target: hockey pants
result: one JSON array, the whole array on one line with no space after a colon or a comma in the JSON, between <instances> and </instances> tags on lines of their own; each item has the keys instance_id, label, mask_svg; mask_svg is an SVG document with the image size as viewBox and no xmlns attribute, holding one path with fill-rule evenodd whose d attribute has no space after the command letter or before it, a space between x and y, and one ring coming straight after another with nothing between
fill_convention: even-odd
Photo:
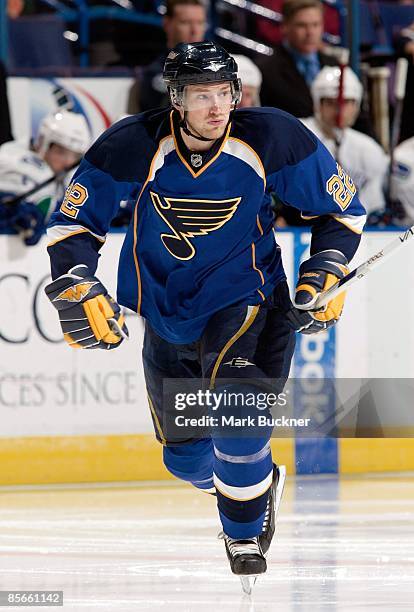
<instances>
[{"instance_id":1,"label":"hockey pants","mask_svg":"<svg viewBox=\"0 0 414 612\"><path fill-rule=\"evenodd\" d=\"M180 391L186 388L186 383L193 381L216 393L230 390L237 399L239 393L256 397L263 391L263 383L269 382L269 390L276 394L281 392L288 376L296 338L287 324L284 314L289 296L286 283L282 282L277 287L271 299L263 306L236 305L222 310L212 316L199 340L189 345L174 345L160 338L147 322L143 350L144 370L151 413L157 438L163 445L163 457L166 468L177 477L201 489L216 493L218 509L224 532L232 538L244 538L258 535L262 527L269 491L272 481L272 459L270 445L271 427L256 427L258 413L257 404L241 408L234 399L218 410L202 413L218 419L219 426L213 426L201 431L186 428L177 432L165 427L167 415L177 414L171 394L165 392L165 381L174 380ZM232 417L241 419L223 428L220 418L224 415L229 423Z\"/></svg>"}]
</instances>

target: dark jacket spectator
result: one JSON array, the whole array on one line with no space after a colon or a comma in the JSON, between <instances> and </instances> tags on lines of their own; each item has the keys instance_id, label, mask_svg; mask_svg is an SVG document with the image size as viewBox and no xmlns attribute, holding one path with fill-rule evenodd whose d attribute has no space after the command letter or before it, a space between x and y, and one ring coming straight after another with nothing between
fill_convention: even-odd
<instances>
[{"instance_id":1,"label":"dark jacket spectator","mask_svg":"<svg viewBox=\"0 0 414 612\"><path fill-rule=\"evenodd\" d=\"M128 113L135 113L162 106L167 106L169 102L165 85L162 78L163 66L168 50L174 47L181 42L189 43L203 41L207 25L206 9L203 0L167 0L166 9L163 25L166 36L167 47L164 53L143 69L142 78L133 85L130 92L128 104Z\"/></svg>"},{"instance_id":2,"label":"dark jacket spectator","mask_svg":"<svg viewBox=\"0 0 414 612\"><path fill-rule=\"evenodd\" d=\"M168 106L169 100L166 88L162 76L166 54L164 53L158 57L151 63L143 69L142 74L131 87L128 104L128 113L136 113L158 107L163 107Z\"/></svg>"},{"instance_id":3,"label":"dark jacket spectator","mask_svg":"<svg viewBox=\"0 0 414 612\"><path fill-rule=\"evenodd\" d=\"M263 17L257 17L255 30L256 38L269 45L274 46L282 42L282 30L279 22L274 22ZM340 27L338 10L334 7L324 3L323 9L324 17L324 30L330 34L338 36L340 31ZM258 4L264 7L275 11L281 14L283 0L258 0Z\"/></svg>"},{"instance_id":4,"label":"dark jacket spectator","mask_svg":"<svg viewBox=\"0 0 414 612\"><path fill-rule=\"evenodd\" d=\"M309 85L306 81L304 76L298 69L292 53L282 44L275 48L274 55L266 59L260 66L262 71L263 79L261 91L261 101L263 106L274 106L290 113L297 117L307 117L313 115L313 103ZM320 69L326 65L336 65L337 61L333 58L317 51L317 57Z\"/></svg>"},{"instance_id":5,"label":"dark jacket spectator","mask_svg":"<svg viewBox=\"0 0 414 612\"><path fill-rule=\"evenodd\" d=\"M321 69L326 65L335 65L338 61L322 53L323 17L323 6L319 0L285 0L282 6L283 22L281 28L283 39L282 43L275 46L273 55L263 60L260 64L263 76L261 98L263 106L272 106L280 108L298 117L306 117L313 114L313 105L310 90L311 83Z\"/></svg>"}]
</instances>

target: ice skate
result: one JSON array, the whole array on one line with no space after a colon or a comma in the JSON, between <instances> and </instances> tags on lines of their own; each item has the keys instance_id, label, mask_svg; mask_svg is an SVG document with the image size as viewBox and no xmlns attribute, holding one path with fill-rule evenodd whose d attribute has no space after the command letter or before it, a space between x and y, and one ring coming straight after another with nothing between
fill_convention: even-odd
<instances>
[{"instance_id":1,"label":"ice skate","mask_svg":"<svg viewBox=\"0 0 414 612\"><path fill-rule=\"evenodd\" d=\"M234 574L239 575L241 582L243 591L247 594L251 594L255 582L258 575L265 573L267 569L266 561L259 543L258 537L242 539L233 539L223 533L222 536L224 540L226 551L230 564L231 570Z\"/></svg>"},{"instance_id":2,"label":"ice skate","mask_svg":"<svg viewBox=\"0 0 414 612\"><path fill-rule=\"evenodd\" d=\"M273 481L271 487L266 509L265 516L262 528L262 532L259 536L259 544L264 555L266 555L268 551L274 535L277 515L283 492L286 475L286 467L274 465L273 472Z\"/></svg>"}]
</instances>

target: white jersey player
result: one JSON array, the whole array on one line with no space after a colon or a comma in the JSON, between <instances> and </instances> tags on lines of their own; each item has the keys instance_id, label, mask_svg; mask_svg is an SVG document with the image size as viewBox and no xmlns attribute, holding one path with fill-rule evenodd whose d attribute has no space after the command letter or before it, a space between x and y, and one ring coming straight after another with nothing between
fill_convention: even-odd
<instances>
[{"instance_id":1,"label":"white jersey player","mask_svg":"<svg viewBox=\"0 0 414 612\"><path fill-rule=\"evenodd\" d=\"M64 195L65 172L74 167L90 144L90 133L85 119L82 115L63 110L47 116L41 122L33 147L24 142L18 141L6 142L0 149L0 217L5 226L9 221L12 226L16 226L16 215L32 216L32 224L36 221L36 226L39 231L42 220L46 225L57 203ZM22 195L37 187L40 187L20 205L10 206L8 210L2 205L14 197ZM41 186L56 175L60 175L43 187ZM30 224L28 217L25 221Z\"/></svg>"},{"instance_id":2,"label":"white jersey player","mask_svg":"<svg viewBox=\"0 0 414 612\"><path fill-rule=\"evenodd\" d=\"M372 138L351 128L354 123L358 114L362 96L362 85L353 71L348 67L344 68L342 104L339 100L339 96L341 69L336 66L326 66L319 73L313 83L311 89L314 102L315 116L301 120L323 143L344 169L352 178L357 187L361 200L368 212L385 208L384 185L387 178L389 159L379 144Z\"/></svg>"},{"instance_id":3,"label":"white jersey player","mask_svg":"<svg viewBox=\"0 0 414 612\"><path fill-rule=\"evenodd\" d=\"M401 208L401 213L399 223L410 225L414 223L414 136L395 147L393 169L391 179L391 198L394 204L398 204Z\"/></svg>"},{"instance_id":4,"label":"white jersey player","mask_svg":"<svg viewBox=\"0 0 414 612\"><path fill-rule=\"evenodd\" d=\"M238 71L242 84L242 98L237 108L243 108L261 106L260 99L260 90L262 82L262 75L259 69L249 57L242 55L233 55L234 58L238 66Z\"/></svg>"}]
</instances>

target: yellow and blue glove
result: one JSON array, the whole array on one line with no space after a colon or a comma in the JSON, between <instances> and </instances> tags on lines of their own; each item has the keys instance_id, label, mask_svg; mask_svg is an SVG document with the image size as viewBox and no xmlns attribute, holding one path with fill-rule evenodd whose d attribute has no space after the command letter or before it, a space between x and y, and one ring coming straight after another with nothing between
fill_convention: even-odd
<instances>
[{"instance_id":1,"label":"yellow and blue glove","mask_svg":"<svg viewBox=\"0 0 414 612\"><path fill-rule=\"evenodd\" d=\"M320 332L334 325L339 319L342 313L345 297L345 292L338 295L329 302L323 309L313 310L312 306L317 300L321 292L325 291L346 275L349 271L347 258L339 251L331 249L317 253L301 264L299 271L299 279L296 287L293 307L287 314L288 321L294 330L306 334L311 334ZM306 305L306 310L302 309Z\"/></svg>"},{"instance_id":2,"label":"yellow and blue glove","mask_svg":"<svg viewBox=\"0 0 414 612\"><path fill-rule=\"evenodd\" d=\"M86 265L81 264L70 269L68 273L61 276L45 287L45 293L58 312L65 341L73 348L96 349L113 349L120 345L124 339L128 337L128 331L120 307L107 291L99 279L92 275Z\"/></svg>"}]
</instances>

